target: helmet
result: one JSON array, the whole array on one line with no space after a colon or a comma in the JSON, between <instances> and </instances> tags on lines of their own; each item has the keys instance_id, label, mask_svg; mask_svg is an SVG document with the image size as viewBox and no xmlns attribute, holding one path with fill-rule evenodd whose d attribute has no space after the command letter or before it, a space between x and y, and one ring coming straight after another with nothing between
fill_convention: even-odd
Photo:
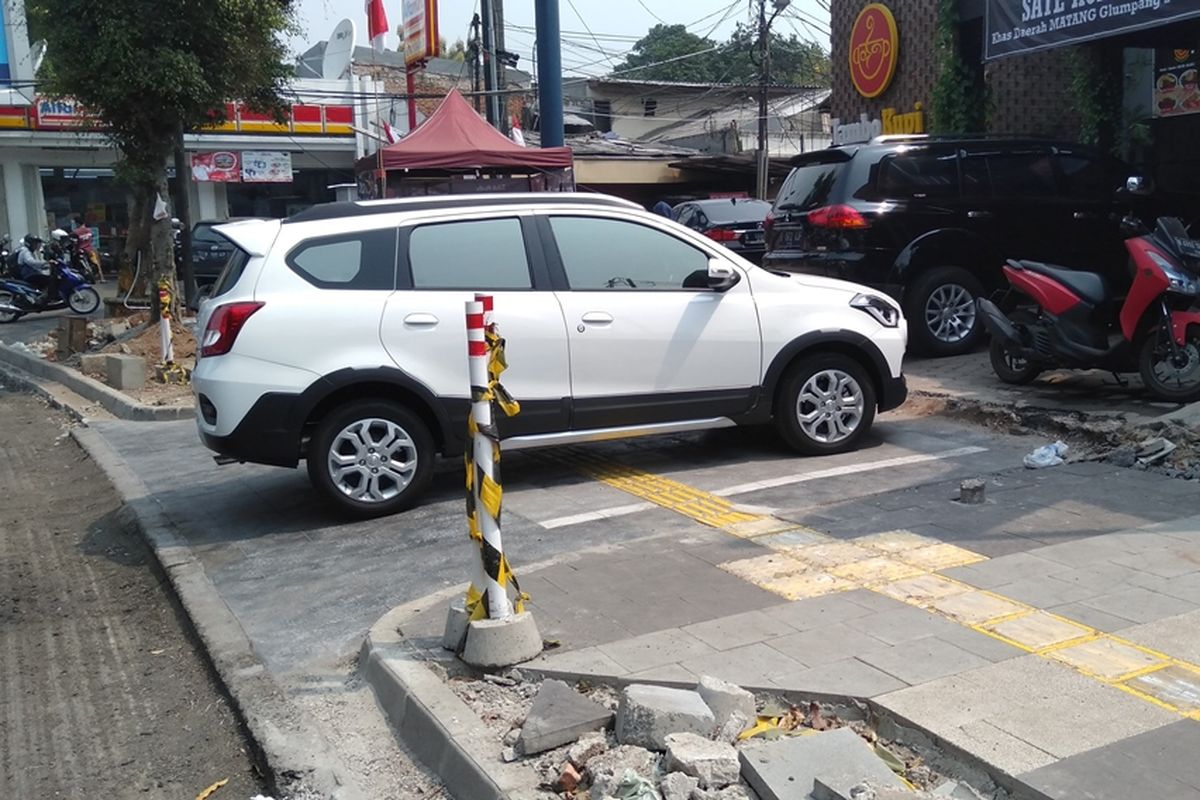
<instances>
[{"instance_id":1,"label":"helmet","mask_svg":"<svg viewBox=\"0 0 1200 800\"><path fill-rule=\"evenodd\" d=\"M50 232L51 239L57 242L63 242L69 235L63 228L57 228Z\"/></svg>"},{"instance_id":2,"label":"helmet","mask_svg":"<svg viewBox=\"0 0 1200 800\"><path fill-rule=\"evenodd\" d=\"M24 242L26 246L32 249L43 243L43 240L35 234L29 234L24 237Z\"/></svg>"}]
</instances>

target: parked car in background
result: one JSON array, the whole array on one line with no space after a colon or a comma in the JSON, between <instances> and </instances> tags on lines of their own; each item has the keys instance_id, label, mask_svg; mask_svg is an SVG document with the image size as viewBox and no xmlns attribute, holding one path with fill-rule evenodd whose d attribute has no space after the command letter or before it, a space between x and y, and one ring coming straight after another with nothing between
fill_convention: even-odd
<instances>
[{"instance_id":1,"label":"parked car in background","mask_svg":"<svg viewBox=\"0 0 1200 800\"><path fill-rule=\"evenodd\" d=\"M673 218L685 226L697 231L753 262L759 263L765 250L764 221L771 209L771 204L765 201L753 199L721 198L688 201L675 206Z\"/></svg>"},{"instance_id":2,"label":"parked car in background","mask_svg":"<svg viewBox=\"0 0 1200 800\"><path fill-rule=\"evenodd\" d=\"M201 348L192 378L200 437L224 459L294 467L304 459L314 487L343 509L359 516L389 513L411 505L431 481L436 456L462 453L470 403L463 304L481 290L494 295L496 321L508 343L504 386L520 403L520 414L497 421L506 449L742 425L774 425L780 440L803 454L837 453L856 447L877 414L902 404L906 393L901 367L906 338L905 322L895 301L863 287L823 278L770 273L732 256L712 240L620 199L596 194L543 193L462 195L320 205L284 220L239 221L219 229L238 246L196 321Z\"/></svg>"},{"instance_id":3,"label":"parked car in background","mask_svg":"<svg viewBox=\"0 0 1200 800\"><path fill-rule=\"evenodd\" d=\"M215 283L236 248L230 241L215 230L216 226L239 220L236 218L227 220L206 220L195 223L192 230L192 258L194 279L198 286L210 286Z\"/></svg>"},{"instance_id":4,"label":"parked car in background","mask_svg":"<svg viewBox=\"0 0 1200 800\"><path fill-rule=\"evenodd\" d=\"M912 348L933 355L949 355L971 351L985 331L974 300L1006 289L1001 269L1008 258L1035 260L1106 274L1119 285L1129 285L1120 221L1134 200L1122 190L1132 170L1116 159L1081 145L1033 139L882 136L868 143L838 146L798 156L775 201L767 225L765 267L840 278L880 288L901 301L909 322Z\"/></svg>"}]
</instances>

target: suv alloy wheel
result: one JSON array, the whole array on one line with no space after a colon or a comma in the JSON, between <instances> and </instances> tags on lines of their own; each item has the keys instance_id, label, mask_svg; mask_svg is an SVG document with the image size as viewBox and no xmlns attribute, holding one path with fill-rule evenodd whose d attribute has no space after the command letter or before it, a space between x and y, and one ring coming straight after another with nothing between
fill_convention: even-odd
<instances>
[{"instance_id":1,"label":"suv alloy wheel","mask_svg":"<svg viewBox=\"0 0 1200 800\"><path fill-rule=\"evenodd\" d=\"M920 275L905 292L905 313L910 322L910 334L914 347L924 353L937 356L957 355L970 352L983 334L983 326L977 312L975 300L984 292L978 279L962 268L950 266L932 268Z\"/></svg>"}]
</instances>

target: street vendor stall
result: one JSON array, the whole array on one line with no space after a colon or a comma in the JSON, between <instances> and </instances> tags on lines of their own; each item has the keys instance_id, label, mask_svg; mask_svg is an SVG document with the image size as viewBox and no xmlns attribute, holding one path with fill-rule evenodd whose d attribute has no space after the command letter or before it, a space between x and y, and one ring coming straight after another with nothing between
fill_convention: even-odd
<instances>
[{"instance_id":1,"label":"street vendor stall","mask_svg":"<svg viewBox=\"0 0 1200 800\"><path fill-rule=\"evenodd\" d=\"M535 148L520 146L489 125L471 107L457 90L452 90L428 119L403 139L359 160L356 165L360 198L520 191L569 191L574 189L572 152L569 147Z\"/></svg>"}]
</instances>

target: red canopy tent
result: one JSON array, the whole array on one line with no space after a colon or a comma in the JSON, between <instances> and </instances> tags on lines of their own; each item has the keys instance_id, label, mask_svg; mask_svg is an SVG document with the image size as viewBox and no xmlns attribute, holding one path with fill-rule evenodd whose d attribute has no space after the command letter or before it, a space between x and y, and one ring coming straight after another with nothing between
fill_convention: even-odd
<instances>
[{"instance_id":1,"label":"red canopy tent","mask_svg":"<svg viewBox=\"0 0 1200 800\"><path fill-rule=\"evenodd\" d=\"M418 128L398 142L385 147L379 152L358 160L356 172L381 177L380 172L407 171L443 171L454 172L483 170L492 173L511 174L534 173L542 174L550 170L570 170L573 164L572 153L569 147L541 148L523 147L510 140L482 119L457 90L451 90L435 111ZM388 176L388 185L394 180L401 183L407 175ZM498 187L494 191L509 190L512 186ZM473 191L488 190L480 186L472 186ZM393 186L388 194L408 192L396 192Z\"/></svg>"}]
</instances>

